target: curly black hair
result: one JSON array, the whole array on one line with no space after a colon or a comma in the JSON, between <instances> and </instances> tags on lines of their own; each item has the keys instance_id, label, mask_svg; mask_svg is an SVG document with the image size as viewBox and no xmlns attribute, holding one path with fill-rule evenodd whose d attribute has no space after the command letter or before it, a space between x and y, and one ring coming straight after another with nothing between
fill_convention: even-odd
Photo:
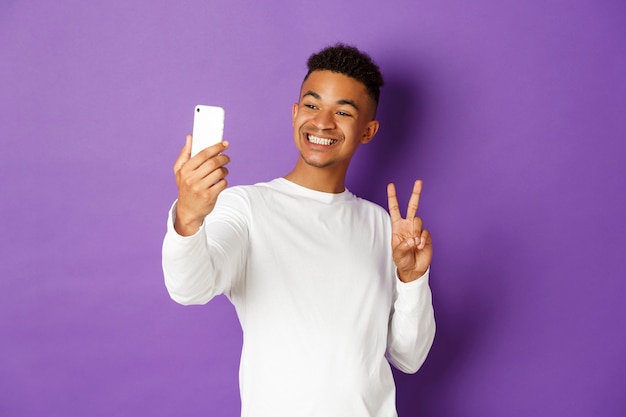
<instances>
[{"instance_id":1,"label":"curly black hair","mask_svg":"<svg viewBox=\"0 0 626 417\"><path fill-rule=\"evenodd\" d=\"M370 56L362 52L353 46L338 43L333 46L329 46L310 56L307 62L308 71L304 79L305 81L313 71L322 70L327 70L345 75L355 79L360 82L365 86L370 97L378 104L380 93L380 87L384 86L384 81L378 65L372 60Z\"/></svg>"}]
</instances>

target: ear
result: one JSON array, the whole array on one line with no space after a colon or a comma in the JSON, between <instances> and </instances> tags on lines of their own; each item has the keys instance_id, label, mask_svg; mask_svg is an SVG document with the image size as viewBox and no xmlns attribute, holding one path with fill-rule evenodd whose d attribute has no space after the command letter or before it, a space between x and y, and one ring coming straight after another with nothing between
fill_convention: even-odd
<instances>
[{"instance_id":1,"label":"ear","mask_svg":"<svg viewBox=\"0 0 626 417\"><path fill-rule=\"evenodd\" d=\"M292 125L295 126L295 121L298 111L298 103L294 103L292 107Z\"/></svg>"},{"instance_id":2,"label":"ear","mask_svg":"<svg viewBox=\"0 0 626 417\"><path fill-rule=\"evenodd\" d=\"M361 144L365 144L371 141L374 137L378 131L379 127L379 122L376 120L371 120L366 126L364 132L361 139Z\"/></svg>"}]
</instances>

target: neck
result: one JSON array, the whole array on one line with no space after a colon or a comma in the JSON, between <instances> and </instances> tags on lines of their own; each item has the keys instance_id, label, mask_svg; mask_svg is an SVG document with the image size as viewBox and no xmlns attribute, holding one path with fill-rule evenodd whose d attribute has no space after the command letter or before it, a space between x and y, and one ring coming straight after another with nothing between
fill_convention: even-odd
<instances>
[{"instance_id":1,"label":"neck","mask_svg":"<svg viewBox=\"0 0 626 417\"><path fill-rule=\"evenodd\" d=\"M303 160L299 159L294 169L288 174L284 176L284 178L298 185L317 191L331 193L340 193L345 191L345 185L346 169L329 167L323 168L316 167L306 164Z\"/></svg>"}]
</instances>

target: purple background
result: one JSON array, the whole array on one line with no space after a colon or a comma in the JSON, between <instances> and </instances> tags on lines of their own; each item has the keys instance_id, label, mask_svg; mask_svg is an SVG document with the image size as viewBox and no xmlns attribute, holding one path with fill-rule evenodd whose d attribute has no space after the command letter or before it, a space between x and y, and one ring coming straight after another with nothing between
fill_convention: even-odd
<instances>
[{"instance_id":1,"label":"purple background","mask_svg":"<svg viewBox=\"0 0 626 417\"><path fill-rule=\"evenodd\" d=\"M230 184L254 183L285 174L295 163L290 117L309 54L339 40L356 44L377 59L386 77L379 115L382 126L377 139L358 153L348 179L351 191L385 205L385 183L397 181L404 206L414 177L425 179L421 213L434 236L436 249L431 278L439 332L429 358L417 375L397 375L400 416L623 416L626 412L626 283L626 140L626 2L593 0L525 2L494 0L297 1L244 2L239 0L160 2L144 1L5 1L0 2L0 188L2 192L0 246L0 416L237 416L239 409L237 373L241 334L233 309L222 296L205 306L182 307L169 300L162 281L160 251L167 211L176 193L171 167L191 127L195 103L222 105L226 110L226 137L232 142Z\"/></svg>"}]
</instances>

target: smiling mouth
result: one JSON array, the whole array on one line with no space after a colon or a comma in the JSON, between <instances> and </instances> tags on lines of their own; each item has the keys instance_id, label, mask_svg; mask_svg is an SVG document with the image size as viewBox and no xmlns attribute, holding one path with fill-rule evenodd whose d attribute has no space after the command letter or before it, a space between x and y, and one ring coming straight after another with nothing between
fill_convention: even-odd
<instances>
[{"instance_id":1,"label":"smiling mouth","mask_svg":"<svg viewBox=\"0 0 626 417\"><path fill-rule=\"evenodd\" d=\"M319 137L309 134L307 134L307 140L312 143L315 144L320 145L329 146L337 142L339 140L326 138Z\"/></svg>"}]
</instances>

